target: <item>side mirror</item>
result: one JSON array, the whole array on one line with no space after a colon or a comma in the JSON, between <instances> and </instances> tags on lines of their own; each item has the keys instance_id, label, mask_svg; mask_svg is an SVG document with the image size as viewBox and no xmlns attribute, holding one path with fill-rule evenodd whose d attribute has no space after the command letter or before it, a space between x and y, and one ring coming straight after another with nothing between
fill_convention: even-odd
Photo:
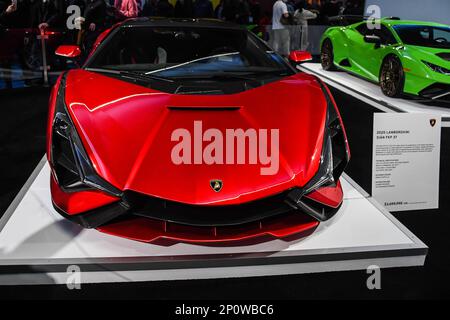
<instances>
[{"instance_id":1,"label":"side mirror","mask_svg":"<svg viewBox=\"0 0 450 320\"><path fill-rule=\"evenodd\" d=\"M364 40L366 43L370 43L377 44L377 45L381 44L381 38L379 36L373 35L366 35L365 37L364 35Z\"/></svg>"},{"instance_id":2,"label":"side mirror","mask_svg":"<svg viewBox=\"0 0 450 320\"><path fill-rule=\"evenodd\" d=\"M78 46L70 45L61 45L56 49L55 54L62 57L69 58L75 58L79 56L80 56L81 52L80 48Z\"/></svg>"},{"instance_id":3,"label":"side mirror","mask_svg":"<svg viewBox=\"0 0 450 320\"><path fill-rule=\"evenodd\" d=\"M291 52L290 51L289 60L290 61L295 64L299 64L313 60L311 53L307 51L296 50Z\"/></svg>"}]
</instances>

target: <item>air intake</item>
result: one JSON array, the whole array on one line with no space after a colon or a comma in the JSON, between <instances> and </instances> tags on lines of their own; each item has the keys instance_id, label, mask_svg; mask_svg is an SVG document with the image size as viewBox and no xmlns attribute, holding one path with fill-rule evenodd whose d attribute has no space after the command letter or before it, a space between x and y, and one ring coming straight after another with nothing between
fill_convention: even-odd
<instances>
[{"instance_id":1,"label":"air intake","mask_svg":"<svg viewBox=\"0 0 450 320\"><path fill-rule=\"evenodd\" d=\"M447 61L450 61L450 53L440 53L436 55L443 59Z\"/></svg>"}]
</instances>

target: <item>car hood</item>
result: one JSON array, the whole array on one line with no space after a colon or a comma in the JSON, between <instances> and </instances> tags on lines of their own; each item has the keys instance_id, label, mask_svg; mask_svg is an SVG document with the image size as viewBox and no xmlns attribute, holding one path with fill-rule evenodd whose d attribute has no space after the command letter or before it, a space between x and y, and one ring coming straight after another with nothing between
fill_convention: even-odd
<instances>
[{"instance_id":1,"label":"car hood","mask_svg":"<svg viewBox=\"0 0 450 320\"><path fill-rule=\"evenodd\" d=\"M314 77L304 74L297 74L269 84L237 94L204 96L168 94L85 70L73 70L67 75L65 97L67 107L97 173L106 180L122 190L129 190L152 196L190 204L213 205L237 204L276 194L296 186L304 186L318 170L321 153L327 106L321 87ZM224 136L224 150L227 146L225 134L227 129L253 129L265 136L263 129L267 129L268 145L275 128L279 134L279 170L268 175L261 174L261 169L270 165L262 165L260 155L256 164L248 164L248 146L245 164L236 164L237 149L234 159L235 164L175 164L171 153L178 141L172 141L172 135L176 129L188 129L194 141L194 122L201 123L204 132L208 129L218 129ZM222 180L223 186L219 193L214 191L210 184L213 179ZM203 150L210 142L199 143ZM192 160L196 149L192 148ZM265 142L258 139L259 144Z\"/></svg>"}]
</instances>

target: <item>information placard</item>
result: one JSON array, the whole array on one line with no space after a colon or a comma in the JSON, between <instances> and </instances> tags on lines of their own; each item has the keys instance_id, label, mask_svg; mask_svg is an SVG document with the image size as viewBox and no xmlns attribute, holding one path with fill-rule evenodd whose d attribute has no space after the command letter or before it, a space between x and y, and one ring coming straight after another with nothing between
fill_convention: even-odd
<instances>
[{"instance_id":1,"label":"information placard","mask_svg":"<svg viewBox=\"0 0 450 320\"><path fill-rule=\"evenodd\" d=\"M438 208L439 196L439 176L441 119L435 115L416 113L374 113L374 122L372 174L372 196L390 211L400 211L430 209Z\"/></svg>"}]
</instances>

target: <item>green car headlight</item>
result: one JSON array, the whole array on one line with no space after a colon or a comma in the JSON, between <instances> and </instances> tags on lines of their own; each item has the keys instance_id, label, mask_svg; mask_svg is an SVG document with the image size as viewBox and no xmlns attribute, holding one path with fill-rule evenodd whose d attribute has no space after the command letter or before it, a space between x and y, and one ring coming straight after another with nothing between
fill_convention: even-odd
<instances>
[{"instance_id":1,"label":"green car headlight","mask_svg":"<svg viewBox=\"0 0 450 320\"><path fill-rule=\"evenodd\" d=\"M440 66L430 63L431 62L421 61L425 64L431 69L436 72L439 73L446 75L450 75L450 70Z\"/></svg>"}]
</instances>

